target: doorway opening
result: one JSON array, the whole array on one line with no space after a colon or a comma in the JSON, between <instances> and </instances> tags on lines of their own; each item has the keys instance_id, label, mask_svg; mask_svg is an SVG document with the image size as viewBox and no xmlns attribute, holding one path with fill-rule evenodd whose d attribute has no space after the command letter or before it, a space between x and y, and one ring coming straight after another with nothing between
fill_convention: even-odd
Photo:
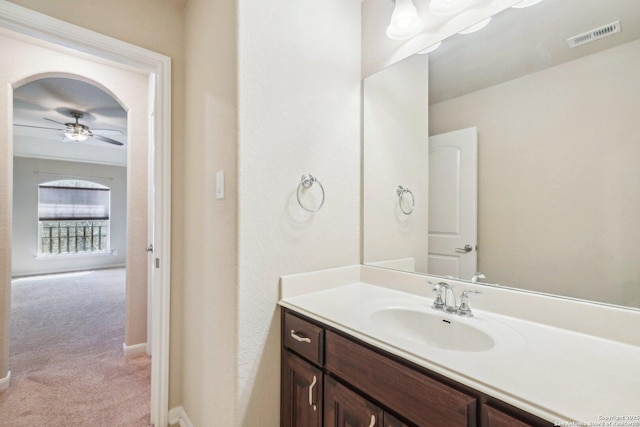
<instances>
[{"instance_id":1,"label":"doorway opening","mask_svg":"<svg viewBox=\"0 0 640 427\"><path fill-rule=\"evenodd\" d=\"M24 48L28 47L41 50L41 56L30 64L36 68L40 68L42 58L62 53L66 55L65 60L59 62L61 72L74 73L78 62L99 66L108 63L116 64L116 68L137 73L147 82L148 94L146 101L149 107L137 121L145 126L147 133L141 139L148 142L149 153L145 158L150 168L147 175L154 190L149 200L153 206L155 225L147 242L153 245L153 284L150 299L153 305L151 320L154 338L150 347L153 357L151 371L151 422L157 426L167 425L168 405L170 261L170 117L170 59L162 55L50 18L8 2L1 2L0 7L0 40L6 53L5 58L18 59L22 57ZM9 203L0 208L0 263L3 267L0 276L0 305L6 306L11 284L10 271L11 227L3 222L11 219L12 159L13 149L11 142L12 122L11 111L0 110L0 158L9 159L0 181L0 198L7 195ZM18 82L38 72L16 76L11 66L0 69L0 96L6 99L12 96L6 91ZM7 354L3 351L0 355L0 388L9 387L11 377ZM0 319L0 339L7 340L9 319L7 314ZM3 38L7 33L9 41L21 44L19 48L6 48ZM148 256L143 245L142 264L146 267ZM146 287L143 293L146 298Z\"/></svg>"}]
</instances>

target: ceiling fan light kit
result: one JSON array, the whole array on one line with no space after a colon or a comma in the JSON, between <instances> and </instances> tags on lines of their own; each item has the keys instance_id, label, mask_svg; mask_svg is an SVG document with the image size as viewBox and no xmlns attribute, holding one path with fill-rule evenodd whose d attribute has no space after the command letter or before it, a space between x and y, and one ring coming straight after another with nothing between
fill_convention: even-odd
<instances>
[{"instance_id":1,"label":"ceiling fan light kit","mask_svg":"<svg viewBox=\"0 0 640 427\"><path fill-rule=\"evenodd\" d=\"M75 123L67 123L65 124L67 128L63 132L66 137L74 141L80 142L85 141L88 137L93 136L88 127L89 126L83 125L78 123L78 120L84 116L82 113L72 112L71 115L76 119Z\"/></svg>"}]
</instances>

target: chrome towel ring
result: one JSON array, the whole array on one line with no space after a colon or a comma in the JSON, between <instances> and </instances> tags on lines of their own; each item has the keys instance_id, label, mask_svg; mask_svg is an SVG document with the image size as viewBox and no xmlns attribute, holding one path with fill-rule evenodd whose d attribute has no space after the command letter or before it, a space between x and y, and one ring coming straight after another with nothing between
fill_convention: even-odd
<instances>
[{"instance_id":1,"label":"chrome towel ring","mask_svg":"<svg viewBox=\"0 0 640 427\"><path fill-rule=\"evenodd\" d=\"M304 174L301 179L296 192L297 200L300 206L305 210L313 213L319 211L322 207L325 201L325 192L324 188L320 182L315 177L310 174ZM304 206L300 198L300 192L302 188L307 189L311 188L316 181L320 187L322 194L322 198L320 204L314 209L310 209Z\"/></svg>"},{"instance_id":2,"label":"chrome towel ring","mask_svg":"<svg viewBox=\"0 0 640 427\"><path fill-rule=\"evenodd\" d=\"M412 213L415 207L415 199L413 193L407 188L400 185L396 188L396 193L398 197L398 203L401 210L406 216ZM403 197L407 192L411 197L411 204L409 209L405 210L402 201L403 201Z\"/></svg>"}]
</instances>

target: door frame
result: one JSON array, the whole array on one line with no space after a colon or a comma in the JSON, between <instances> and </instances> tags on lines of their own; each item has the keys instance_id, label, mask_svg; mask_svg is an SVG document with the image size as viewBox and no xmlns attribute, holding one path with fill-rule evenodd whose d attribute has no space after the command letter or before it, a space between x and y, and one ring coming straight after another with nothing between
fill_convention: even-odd
<instances>
[{"instance_id":1,"label":"door frame","mask_svg":"<svg viewBox=\"0 0 640 427\"><path fill-rule=\"evenodd\" d=\"M0 27L97 57L132 67L148 74L154 83L151 92L153 97L152 101L150 149L153 174L150 178L155 188L152 208L155 216L153 236L154 257L160 260L159 268L155 269L153 288L150 299L152 304L151 327L154 334L151 351L153 355L151 366L151 422L158 427L168 426L169 382L170 289L171 181L171 59L166 56L48 16L5 1L0 0Z\"/></svg>"}]
</instances>

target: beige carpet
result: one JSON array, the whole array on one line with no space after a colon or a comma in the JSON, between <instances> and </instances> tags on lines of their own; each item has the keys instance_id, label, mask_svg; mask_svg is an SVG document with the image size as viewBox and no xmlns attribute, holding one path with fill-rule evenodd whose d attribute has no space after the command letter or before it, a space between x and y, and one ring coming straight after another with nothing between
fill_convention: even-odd
<instances>
[{"instance_id":1,"label":"beige carpet","mask_svg":"<svg viewBox=\"0 0 640 427\"><path fill-rule=\"evenodd\" d=\"M66 427L75 426L142 427L148 425L150 394L150 358L144 355L128 359L123 358L125 306L125 269L108 269L95 271L15 279L12 285L12 307L10 349L11 386L6 392L0 392L0 427Z\"/></svg>"}]
</instances>

